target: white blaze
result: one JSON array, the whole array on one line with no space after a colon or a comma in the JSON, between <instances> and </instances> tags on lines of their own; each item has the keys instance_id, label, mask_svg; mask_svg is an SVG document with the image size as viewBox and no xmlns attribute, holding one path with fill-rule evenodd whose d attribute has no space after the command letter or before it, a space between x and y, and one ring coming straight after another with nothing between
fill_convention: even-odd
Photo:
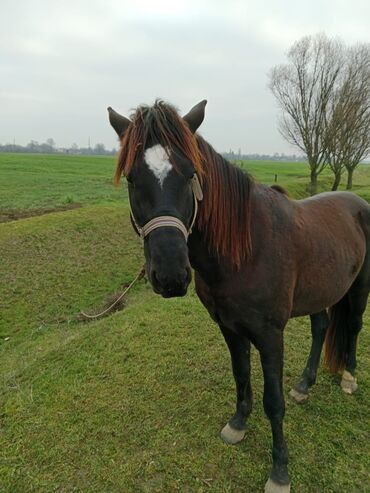
<instances>
[{"instance_id":1,"label":"white blaze","mask_svg":"<svg viewBox=\"0 0 370 493\"><path fill-rule=\"evenodd\" d=\"M145 161L149 168L153 173L158 180L162 187L164 180L169 172L172 168L168 155L164 147L158 144L149 148L145 151L144 156Z\"/></svg>"}]
</instances>

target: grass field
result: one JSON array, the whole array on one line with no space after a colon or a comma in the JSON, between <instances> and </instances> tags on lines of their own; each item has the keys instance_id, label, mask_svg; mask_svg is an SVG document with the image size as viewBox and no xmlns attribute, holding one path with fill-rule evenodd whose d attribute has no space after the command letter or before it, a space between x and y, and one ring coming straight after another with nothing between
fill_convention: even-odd
<instances>
[{"instance_id":1,"label":"grass field","mask_svg":"<svg viewBox=\"0 0 370 493\"><path fill-rule=\"evenodd\" d=\"M87 323L77 320L80 309L93 310L102 304L107 295L119 290L136 275L143 261L140 243L130 227L126 188L113 189L111 185L114 163L113 158L59 156L0 155L0 216L4 220L0 228L0 493L54 492L151 492L233 492L254 493L262 491L270 469L271 432L262 407L262 376L257 351L252 353L254 405L245 442L234 447L224 445L217 435L234 410L234 387L227 351L219 331L200 304L192 288L186 298L165 300L153 294L150 286L142 281L131 292L125 309L99 321ZM369 428L369 394L370 380L369 331L370 315L367 311L358 349L358 392L353 396L343 396L337 379L321 368L309 401L301 407L286 399L285 429L290 453L292 492L346 493L370 491ZM242 165L258 180L272 184L277 173L279 184L285 186L294 198L305 196L308 178L306 164L247 162ZM301 373L309 350L310 334L308 318L293 319L287 326L284 383L286 395ZM370 200L370 166L362 166L354 177L356 192ZM328 173L321 178L320 189L329 188L331 177ZM56 212L50 210L64 207L72 209ZM13 222L9 218L31 216Z\"/></svg>"}]
</instances>

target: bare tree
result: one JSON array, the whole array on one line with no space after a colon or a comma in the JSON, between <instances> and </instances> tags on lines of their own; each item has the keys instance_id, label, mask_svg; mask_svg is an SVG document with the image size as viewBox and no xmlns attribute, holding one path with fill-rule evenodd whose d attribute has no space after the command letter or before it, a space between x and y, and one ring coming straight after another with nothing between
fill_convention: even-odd
<instances>
[{"instance_id":1,"label":"bare tree","mask_svg":"<svg viewBox=\"0 0 370 493\"><path fill-rule=\"evenodd\" d=\"M338 86L333 93L330 110L328 114L326 134L327 148L327 160L335 176L332 190L336 190L339 184L342 172L346 167L348 174L347 189L351 189L353 173L358 164L370 153L370 44L362 44L347 49L345 58Z\"/></svg>"},{"instance_id":2,"label":"bare tree","mask_svg":"<svg viewBox=\"0 0 370 493\"><path fill-rule=\"evenodd\" d=\"M269 87L276 98L282 111L279 127L280 132L287 141L305 152L310 168L310 186L312 195L317 191L317 178L327 164L327 140L325 134L327 122L327 114L333 91L342 68L343 56L343 47L339 41L330 39L322 34L314 36L307 36L296 42L288 52L288 63L274 67L271 71Z\"/></svg>"},{"instance_id":3,"label":"bare tree","mask_svg":"<svg viewBox=\"0 0 370 493\"><path fill-rule=\"evenodd\" d=\"M326 156L325 158L334 175L334 179L331 190L336 191L340 183L343 171L345 167L344 143L346 138L346 127L348 107L347 103L348 101L345 94L345 84L338 84L339 87L334 90L331 98L326 117L326 124L324 129L326 148Z\"/></svg>"}]
</instances>

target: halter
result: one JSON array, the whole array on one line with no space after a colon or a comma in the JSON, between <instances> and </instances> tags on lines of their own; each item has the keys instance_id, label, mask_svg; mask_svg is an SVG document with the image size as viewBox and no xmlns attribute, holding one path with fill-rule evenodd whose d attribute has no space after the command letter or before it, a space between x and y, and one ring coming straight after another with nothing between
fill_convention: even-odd
<instances>
[{"instance_id":1,"label":"halter","mask_svg":"<svg viewBox=\"0 0 370 493\"><path fill-rule=\"evenodd\" d=\"M203 193L197 174L194 174L192 180L192 189L194 200L194 207L193 216L189 228L187 228L181 220L173 216L167 216L169 215L155 217L149 221L142 227L139 226L132 211L130 200L129 201L131 218L136 231L142 239L142 240L153 231L161 227L173 227L179 229L183 234L186 240L191 233L197 216L198 208L198 201L203 200Z\"/></svg>"}]
</instances>

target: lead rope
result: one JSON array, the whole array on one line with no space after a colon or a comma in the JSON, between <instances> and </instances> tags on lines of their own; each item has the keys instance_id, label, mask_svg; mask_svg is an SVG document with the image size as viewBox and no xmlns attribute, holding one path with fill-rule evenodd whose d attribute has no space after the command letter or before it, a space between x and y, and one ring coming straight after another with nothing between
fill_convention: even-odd
<instances>
[{"instance_id":1,"label":"lead rope","mask_svg":"<svg viewBox=\"0 0 370 493\"><path fill-rule=\"evenodd\" d=\"M119 296L110 306L103 311L97 314L91 315L93 314L88 314L83 311L80 312L81 315L87 319L96 319L101 317L107 313L112 310L112 309L128 292L134 285L135 283L143 278L145 274L145 266L143 266L140 271L134 279L129 285Z\"/></svg>"}]
</instances>

